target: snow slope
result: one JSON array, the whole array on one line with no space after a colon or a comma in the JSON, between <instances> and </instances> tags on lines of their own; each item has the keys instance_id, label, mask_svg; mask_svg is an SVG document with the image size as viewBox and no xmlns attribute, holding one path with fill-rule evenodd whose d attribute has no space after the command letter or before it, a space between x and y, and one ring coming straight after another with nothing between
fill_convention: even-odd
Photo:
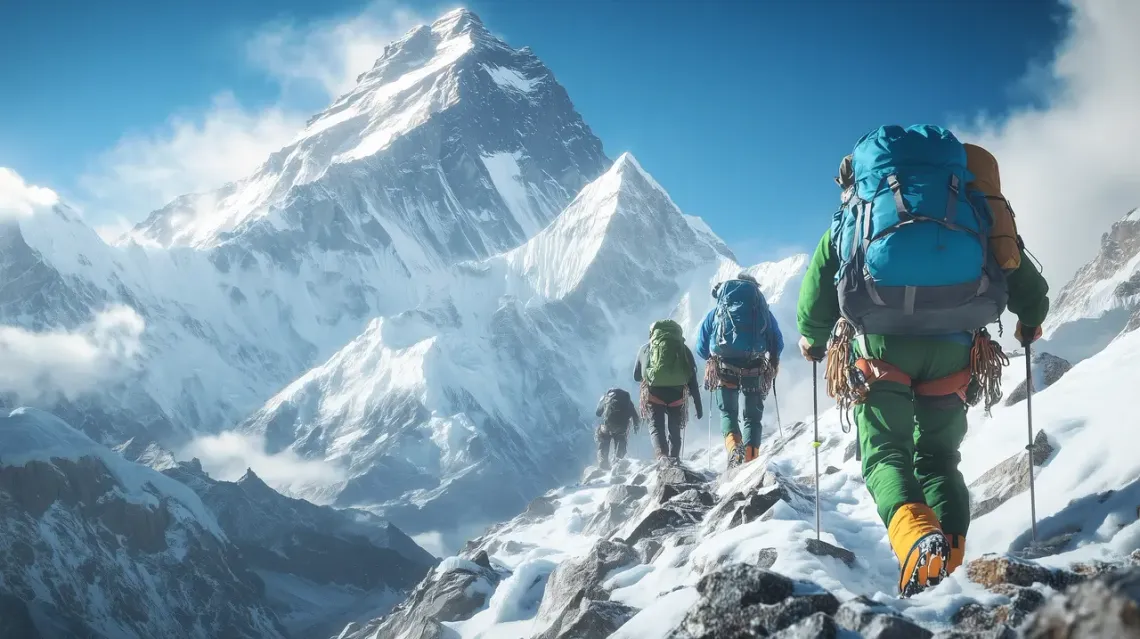
<instances>
[{"instance_id":1,"label":"snow slope","mask_svg":"<svg viewBox=\"0 0 1140 639\"><path fill-rule=\"evenodd\" d=\"M951 629L966 604L1000 605L1010 600L969 580L963 569L939 586L908 601L895 597L897 564L849 446L855 436L842 434L835 409L830 409L820 418L822 541L852 551L851 563L808 550L815 535L812 478L814 466L811 421L785 425L786 438L768 429L762 458L712 484L708 505L701 506L703 482L716 475L705 472L705 451L692 452L681 488L662 494L663 470L638 459L609 473L588 469L582 481L550 491L523 514L491 529L464 549L465 558L484 550L499 576L497 586L484 597L470 598L472 613L439 621L462 638L495 639L538 636L554 619L547 613L566 592L549 587L556 568L586 570L599 539L636 540L634 558L607 572L598 584L607 600L630 607L632 616L611 637L645 639L668 638L700 596L694 588L701 577L733 563L760 564L803 583L810 582L846 601L860 595L933 631ZM1056 450L1037 469L1036 487L1040 545L1030 547L1028 493L1019 494L974 521L968 536L967 562L988 553L1032 553L1042 565L1057 568L1098 561L1119 564L1140 547L1140 527L1135 510L1140 493L1140 458L1118 442L1128 416L1133 374L1140 351L1140 336L1133 332L1121 337L1105 351L1082 362L1034 398L1035 423ZM979 410L971 412L971 430L962 449L964 474L968 482L1025 449L1025 403L996 408L989 419ZM703 513L694 524L676 523L645 536L646 524L660 508ZM775 497L742 522L729 515L750 495ZM371 636L372 624L346 634L355 639Z\"/></svg>"},{"instance_id":2,"label":"snow slope","mask_svg":"<svg viewBox=\"0 0 1140 639\"><path fill-rule=\"evenodd\" d=\"M1140 318L1136 314L1140 307L1140 209L1136 209L1117 222L1102 236L1101 247L1097 255L1078 271L1055 298L1045 329L1046 348L1071 361L1079 361L1097 353L1123 332L1132 330L1140 326Z\"/></svg>"},{"instance_id":3,"label":"snow slope","mask_svg":"<svg viewBox=\"0 0 1140 639\"><path fill-rule=\"evenodd\" d=\"M591 444L595 397L614 384L631 385L632 360L651 321L668 316L680 320L692 334L713 300L707 295L713 283L741 271L720 241L699 233L658 184L627 154L581 193L553 223L519 248L486 260L461 264L435 299L415 310L375 320L364 334L274 397L241 428L265 436L272 452L288 448L302 456L322 458L345 469L348 481L302 491L305 496L375 509L411 533L448 530L456 543L487 523L517 513L532 496L576 473ZM804 257L755 268L775 308L787 308L785 291L802 271Z\"/></svg>"},{"instance_id":4,"label":"snow slope","mask_svg":"<svg viewBox=\"0 0 1140 639\"><path fill-rule=\"evenodd\" d=\"M0 594L5 602L5 630L6 636L72 637L77 636L137 637L173 636L194 637L284 637L284 630L263 597L260 581L245 565L211 513L188 487L151 469L130 463L49 414L22 407L0 418L0 552Z\"/></svg>"}]
</instances>

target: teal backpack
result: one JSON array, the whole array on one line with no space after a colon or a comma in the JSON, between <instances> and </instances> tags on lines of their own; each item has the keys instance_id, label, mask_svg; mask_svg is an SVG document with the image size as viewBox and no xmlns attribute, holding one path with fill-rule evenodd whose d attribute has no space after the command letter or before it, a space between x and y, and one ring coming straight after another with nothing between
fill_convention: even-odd
<instances>
[{"instance_id":1,"label":"teal backpack","mask_svg":"<svg viewBox=\"0 0 1140 639\"><path fill-rule=\"evenodd\" d=\"M993 217L983 194L966 188L974 176L967 170L965 148L950 131L930 124L907 127L884 126L861 137L852 154L853 188L846 192L846 199L833 218L831 237L840 265L836 277L841 313L861 334L938 335L975 330L997 320L1006 307L1008 296L1005 276L987 246Z\"/></svg>"}]
</instances>

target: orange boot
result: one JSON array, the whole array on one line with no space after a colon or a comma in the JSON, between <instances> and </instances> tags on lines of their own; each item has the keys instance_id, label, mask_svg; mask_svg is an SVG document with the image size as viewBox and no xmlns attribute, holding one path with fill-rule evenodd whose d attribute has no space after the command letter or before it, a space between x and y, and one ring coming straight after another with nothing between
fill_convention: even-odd
<instances>
[{"instance_id":1,"label":"orange boot","mask_svg":"<svg viewBox=\"0 0 1140 639\"><path fill-rule=\"evenodd\" d=\"M757 458L759 453L759 447L749 445L745 447L745 462L749 462Z\"/></svg>"},{"instance_id":2,"label":"orange boot","mask_svg":"<svg viewBox=\"0 0 1140 639\"><path fill-rule=\"evenodd\" d=\"M950 553L946 571L948 575L963 564L966 541L965 535L947 535L950 545Z\"/></svg>"},{"instance_id":3,"label":"orange boot","mask_svg":"<svg viewBox=\"0 0 1140 639\"><path fill-rule=\"evenodd\" d=\"M889 539L900 565L899 591L902 597L908 597L940 582L946 575L951 552L950 545L933 510L924 503L908 503L898 507L888 527Z\"/></svg>"},{"instance_id":4,"label":"orange boot","mask_svg":"<svg viewBox=\"0 0 1140 639\"><path fill-rule=\"evenodd\" d=\"M741 436L739 432L732 432L725 436L725 444L728 455L728 468L731 469L739 466L743 464L745 460L745 450L741 443Z\"/></svg>"}]
</instances>

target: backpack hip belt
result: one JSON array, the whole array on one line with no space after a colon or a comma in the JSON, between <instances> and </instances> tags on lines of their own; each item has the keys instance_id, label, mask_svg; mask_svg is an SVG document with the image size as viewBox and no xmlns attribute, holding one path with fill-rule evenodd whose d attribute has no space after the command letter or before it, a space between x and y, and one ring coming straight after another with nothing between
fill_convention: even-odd
<instances>
[{"instance_id":1,"label":"backpack hip belt","mask_svg":"<svg viewBox=\"0 0 1140 639\"><path fill-rule=\"evenodd\" d=\"M937 397L952 395L956 395L965 402L966 398L966 392L972 377L972 368L968 366L962 370L940 378L914 383L913 378L890 363L875 359L857 358L854 365L863 375L868 386L879 381L885 381L898 383L913 388L915 394L919 396Z\"/></svg>"}]
</instances>

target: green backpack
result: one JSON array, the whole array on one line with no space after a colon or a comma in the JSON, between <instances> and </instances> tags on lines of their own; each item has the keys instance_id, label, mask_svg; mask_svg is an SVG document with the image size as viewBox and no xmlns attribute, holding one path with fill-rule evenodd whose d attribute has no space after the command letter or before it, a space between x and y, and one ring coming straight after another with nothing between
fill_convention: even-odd
<instances>
[{"instance_id":1,"label":"green backpack","mask_svg":"<svg viewBox=\"0 0 1140 639\"><path fill-rule=\"evenodd\" d=\"M687 357L687 351L681 326L673 320L661 320L652 325L650 331L648 362L644 377L648 386L685 386L689 381L693 369Z\"/></svg>"}]
</instances>

